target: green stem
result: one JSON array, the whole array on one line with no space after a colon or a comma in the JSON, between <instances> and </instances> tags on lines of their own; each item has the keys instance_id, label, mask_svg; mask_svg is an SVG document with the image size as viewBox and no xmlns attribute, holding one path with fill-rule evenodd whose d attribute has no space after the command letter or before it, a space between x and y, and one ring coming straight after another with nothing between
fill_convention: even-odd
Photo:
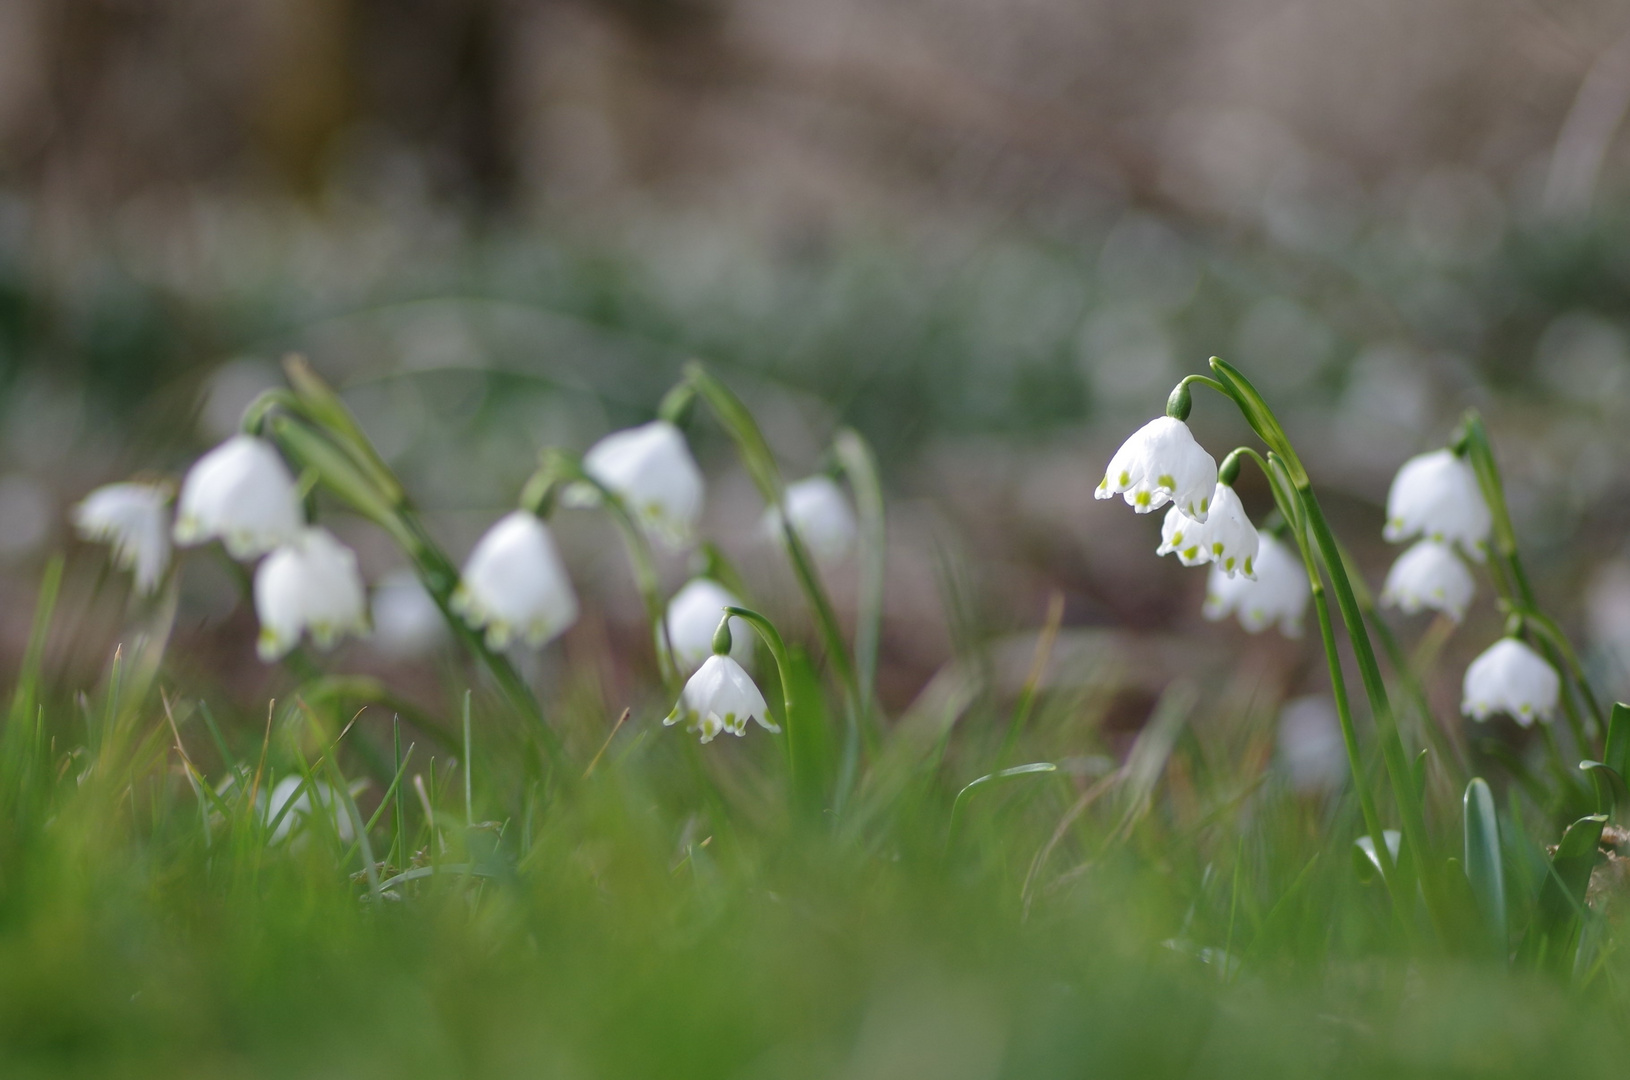
<instances>
[{"instance_id":1,"label":"green stem","mask_svg":"<svg viewBox=\"0 0 1630 1080\"><path fill-rule=\"evenodd\" d=\"M728 615L740 618L752 626L769 650L776 666L782 690L783 717L782 722L785 728L785 750L794 793L802 794L809 781L802 770L806 768L796 749L798 743L795 713L799 707L796 701L794 674L784 641L775 626L763 615L751 609L728 605L724 610Z\"/></svg>"},{"instance_id":2,"label":"green stem","mask_svg":"<svg viewBox=\"0 0 1630 1080\"><path fill-rule=\"evenodd\" d=\"M875 456L861 434L845 427L836 434L832 451L848 481L855 499L860 528L859 579L854 655L857 721L847 727L843 758L834 805L841 812L857 776L861 736L873 736L872 711L883 614L887 558L886 511Z\"/></svg>"}]
</instances>

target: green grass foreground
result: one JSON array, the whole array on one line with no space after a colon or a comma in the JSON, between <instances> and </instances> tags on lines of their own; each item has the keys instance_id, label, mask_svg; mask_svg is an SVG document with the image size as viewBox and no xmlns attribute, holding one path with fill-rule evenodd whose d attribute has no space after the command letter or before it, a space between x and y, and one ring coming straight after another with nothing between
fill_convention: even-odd
<instances>
[{"instance_id":1,"label":"green grass foreground","mask_svg":"<svg viewBox=\"0 0 1630 1080\"><path fill-rule=\"evenodd\" d=\"M1114 686L1042 699L1011 761L1063 761L1057 772L1018 775L970 790L952 817L957 793L1000 755L1008 707L984 693L950 729L910 714L882 733L868 771L842 814L790 799L779 741L759 731L706 746L658 723L660 703L627 721L589 771L610 727L602 711L566 696L549 713L564 735L566 764L552 766L520 717L477 694L472 712L468 815L455 690L444 717L403 733L413 750L398 770L389 711L292 702L321 688L308 683L263 717L215 715L168 684L163 657L138 649L88 695L40 684L37 649L22 672L0 754L0 1076L211 1078L259 1077L1024 1078L1110 1076L1621 1076L1629 1053L1620 958L1609 949L1588 977L1512 972L1474 947L1429 945L1354 868L1350 841L1362 828L1351 799L1295 796L1267 766L1270 714L1198 698L1185 683L1170 691L1118 767L1101 720ZM366 853L318 812L275 841L262 797L275 776L342 777L372 822ZM1459 828L1453 792L1428 807L1445 831ZM392 885L403 861L429 872ZM1465 896L1455 910L1472 927L1476 914Z\"/></svg>"}]
</instances>

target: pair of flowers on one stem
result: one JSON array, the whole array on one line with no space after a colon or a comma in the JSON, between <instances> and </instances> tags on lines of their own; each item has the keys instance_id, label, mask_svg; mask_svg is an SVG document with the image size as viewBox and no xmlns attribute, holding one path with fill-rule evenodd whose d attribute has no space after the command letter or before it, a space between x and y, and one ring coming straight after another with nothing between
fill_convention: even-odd
<instances>
[{"instance_id":1,"label":"pair of flowers on one stem","mask_svg":"<svg viewBox=\"0 0 1630 1080\"><path fill-rule=\"evenodd\" d=\"M1119 494L1141 514L1169 504L1157 554L1176 554L1184 565L1212 564L1203 614L1215 620L1236 612L1247 631L1257 632L1276 622L1288 636L1297 636L1312 591L1302 560L1279 541L1254 529L1232 487L1239 457L1231 455L1219 472L1213 458L1198 444L1184 420L1170 414L1152 421L1129 437L1112 458L1095 494L1101 500ZM1381 599L1410 614L1434 608L1459 621L1476 587L1462 556L1483 561L1493 520L1470 463L1448 449L1415 457L1401 468L1389 491L1385 539L1396 542L1421 537L1389 570ZM1480 720L1503 710L1524 724L1553 717L1561 684L1556 670L1521 639L1509 635L1485 652L1468 668L1463 685L1463 711Z\"/></svg>"}]
</instances>

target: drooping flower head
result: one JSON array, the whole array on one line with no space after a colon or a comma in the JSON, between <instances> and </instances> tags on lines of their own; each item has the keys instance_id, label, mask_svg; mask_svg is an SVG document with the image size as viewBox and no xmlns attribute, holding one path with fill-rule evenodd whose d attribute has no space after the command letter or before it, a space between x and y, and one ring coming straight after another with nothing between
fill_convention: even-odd
<instances>
[{"instance_id":1,"label":"drooping flower head","mask_svg":"<svg viewBox=\"0 0 1630 1080\"><path fill-rule=\"evenodd\" d=\"M518 639L537 649L574 624L578 613L578 602L548 527L535 514L517 509L498 521L480 539L465 564L459 585L452 596L451 605L473 630L484 630L488 647L501 651Z\"/></svg>"},{"instance_id":2,"label":"drooping flower head","mask_svg":"<svg viewBox=\"0 0 1630 1080\"><path fill-rule=\"evenodd\" d=\"M854 514L839 485L827 475L816 475L786 486L783 498L787 517L798 535L816 558L825 561L837 561L846 555L853 545L857 530ZM773 538L780 538L782 531L781 512L775 507L769 507L763 518L763 530Z\"/></svg>"},{"instance_id":3,"label":"drooping flower head","mask_svg":"<svg viewBox=\"0 0 1630 1080\"><path fill-rule=\"evenodd\" d=\"M715 632L727 606L739 606L740 601L719 583L707 578L695 578L678 591L668 604L666 617L669 637L677 663L683 672L690 672L702 664L711 655ZM743 665L750 663L753 652L753 634L741 618L731 617L730 624L733 643L729 655Z\"/></svg>"},{"instance_id":4,"label":"drooping flower head","mask_svg":"<svg viewBox=\"0 0 1630 1080\"><path fill-rule=\"evenodd\" d=\"M1295 638L1301 635L1303 618L1312 594L1307 573L1299 557L1286 545L1270 535L1261 535L1254 566L1255 578L1229 574L1219 565L1213 564L1207 581L1207 591L1202 614L1215 622L1235 612L1242 626L1250 633L1258 633L1277 623L1284 636Z\"/></svg>"},{"instance_id":5,"label":"drooping flower head","mask_svg":"<svg viewBox=\"0 0 1630 1080\"><path fill-rule=\"evenodd\" d=\"M1211 509L1205 521L1195 520L1175 505L1167 511L1162 527L1162 540L1156 554L1175 554L1185 566L1195 566L1210 562L1229 578L1241 573L1247 578L1256 578L1255 562L1261 541L1232 486L1219 481L1209 501Z\"/></svg>"},{"instance_id":6,"label":"drooping flower head","mask_svg":"<svg viewBox=\"0 0 1630 1080\"><path fill-rule=\"evenodd\" d=\"M219 537L233 557L242 560L252 559L292 540L306 523L294 479L271 444L254 436L236 435L201 457L186 474L180 493L173 539L183 546L200 544Z\"/></svg>"},{"instance_id":7,"label":"drooping flower head","mask_svg":"<svg viewBox=\"0 0 1630 1080\"><path fill-rule=\"evenodd\" d=\"M1388 541L1397 542L1419 536L1455 546L1471 558L1483 561L1493 517L1484 499L1471 463L1446 448L1409 459L1400 469L1390 486L1387 503L1387 521L1382 534Z\"/></svg>"},{"instance_id":8,"label":"drooping flower head","mask_svg":"<svg viewBox=\"0 0 1630 1080\"><path fill-rule=\"evenodd\" d=\"M323 527L309 527L264 560L257 569L254 580L254 602L261 625L257 648L262 659L270 662L288 654L305 632L318 647L328 649L345 633L364 635L368 629L366 596L354 553Z\"/></svg>"},{"instance_id":9,"label":"drooping flower head","mask_svg":"<svg viewBox=\"0 0 1630 1080\"><path fill-rule=\"evenodd\" d=\"M1463 683L1462 711L1480 721L1496 713L1506 712L1524 727L1531 725L1535 719L1551 721L1560 697L1560 676L1550 664L1526 643L1514 637L1506 637L1497 642L1473 661L1466 671Z\"/></svg>"},{"instance_id":10,"label":"drooping flower head","mask_svg":"<svg viewBox=\"0 0 1630 1080\"><path fill-rule=\"evenodd\" d=\"M1211 502L1218 475L1216 461L1198 444L1184 421L1168 414L1151 421L1128 438L1111 459L1094 496L1105 500L1119 493L1138 513L1147 513L1170 502L1195 521L1204 522L1212 508Z\"/></svg>"},{"instance_id":11,"label":"drooping flower head","mask_svg":"<svg viewBox=\"0 0 1630 1080\"><path fill-rule=\"evenodd\" d=\"M90 493L73 511L73 524L84 539L111 544L115 564L126 570L133 570L137 592L145 595L153 592L169 565L171 554L169 503L173 493L167 485L129 482L106 485Z\"/></svg>"},{"instance_id":12,"label":"drooping flower head","mask_svg":"<svg viewBox=\"0 0 1630 1080\"><path fill-rule=\"evenodd\" d=\"M666 727L684 721L686 730L700 734L700 741L705 744L725 730L737 736L745 735L747 720L751 719L770 732L779 732L780 728L769 720L765 699L745 670L730 656L715 653L689 678L673 710L663 722Z\"/></svg>"},{"instance_id":13,"label":"drooping flower head","mask_svg":"<svg viewBox=\"0 0 1630 1080\"><path fill-rule=\"evenodd\" d=\"M1429 608L1441 612L1457 622L1462 619L1475 591L1475 583L1471 572L1450 546L1439 541L1427 539L1415 543L1397 559L1388 573L1380 598L1383 604L1392 604L1411 616Z\"/></svg>"},{"instance_id":14,"label":"drooping flower head","mask_svg":"<svg viewBox=\"0 0 1630 1080\"><path fill-rule=\"evenodd\" d=\"M649 534L676 548L689 545L703 506L704 482L680 430L668 421L659 420L605 436L587 451L581 463L586 474L617 495ZM586 485L577 485L567 490L565 500L572 505L596 505L600 494Z\"/></svg>"}]
</instances>

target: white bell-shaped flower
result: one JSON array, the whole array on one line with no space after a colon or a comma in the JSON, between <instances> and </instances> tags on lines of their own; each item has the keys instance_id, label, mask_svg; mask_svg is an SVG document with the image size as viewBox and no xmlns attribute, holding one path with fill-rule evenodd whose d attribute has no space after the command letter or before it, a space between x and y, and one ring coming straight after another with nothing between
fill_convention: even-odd
<instances>
[{"instance_id":1,"label":"white bell-shaped flower","mask_svg":"<svg viewBox=\"0 0 1630 1080\"><path fill-rule=\"evenodd\" d=\"M330 648L344 633L366 634L368 627L366 594L354 553L324 528L312 527L302 530L292 541L277 549L258 566L254 580L254 601L261 625L257 648L262 659L271 662L289 653L304 632L321 648Z\"/></svg>"},{"instance_id":2,"label":"white bell-shaped flower","mask_svg":"<svg viewBox=\"0 0 1630 1080\"><path fill-rule=\"evenodd\" d=\"M1399 469L1388 492L1386 524L1382 533L1387 541L1398 542L1418 536L1457 546L1470 557L1482 562L1493 520L1470 463L1446 448L1412 458Z\"/></svg>"},{"instance_id":3,"label":"white bell-shaped flower","mask_svg":"<svg viewBox=\"0 0 1630 1080\"><path fill-rule=\"evenodd\" d=\"M740 601L719 583L707 578L697 578L684 585L668 604L666 618L669 638L680 670L688 673L701 665L712 652L714 634L727 606L740 606ZM730 656L743 666L751 662L754 634L740 617L731 617L730 622L732 641Z\"/></svg>"},{"instance_id":4,"label":"white bell-shaped flower","mask_svg":"<svg viewBox=\"0 0 1630 1080\"><path fill-rule=\"evenodd\" d=\"M354 837L354 827L347 810L332 786L321 780L306 785L302 776L293 775L282 778L268 793L262 792L257 800L266 825L277 822L267 842L275 845L287 838L292 831L304 825L312 813L314 789L316 794L315 802L325 810L337 835L342 842L349 843Z\"/></svg>"},{"instance_id":5,"label":"white bell-shaped flower","mask_svg":"<svg viewBox=\"0 0 1630 1080\"><path fill-rule=\"evenodd\" d=\"M1210 562L1230 577L1240 573L1249 579L1256 576L1255 560L1260 546L1260 538L1232 486L1218 482L1209 500L1210 512L1205 521L1196 520L1174 505L1168 512L1162 526L1162 540L1156 554L1175 554L1185 566L1195 566Z\"/></svg>"},{"instance_id":6,"label":"white bell-shaped flower","mask_svg":"<svg viewBox=\"0 0 1630 1080\"><path fill-rule=\"evenodd\" d=\"M292 540L306 523L297 487L285 464L271 444L254 436L236 435L200 458L187 473L181 488L173 539L184 547L220 537L233 558L252 559Z\"/></svg>"},{"instance_id":7,"label":"white bell-shaped flower","mask_svg":"<svg viewBox=\"0 0 1630 1080\"><path fill-rule=\"evenodd\" d=\"M488 647L503 651L517 639L536 649L561 634L575 622L578 612L577 598L548 528L535 514L518 509L498 521L480 539L465 564L460 582L451 599L451 606L475 630L484 630Z\"/></svg>"},{"instance_id":8,"label":"white bell-shaped flower","mask_svg":"<svg viewBox=\"0 0 1630 1080\"><path fill-rule=\"evenodd\" d=\"M1302 634L1302 621L1312 594L1306 569L1295 551L1272 536L1262 535L1254 562L1255 578L1228 574L1218 564L1212 566L1208 579L1206 596L1202 611L1206 618L1215 621L1236 613L1240 623L1250 633L1258 633L1277 623L1284 636L1295 638Z\"/></svg>"},{"instance_id":9,"label":"white bell-shaped flower","mask_svg":"<svg viewBox=\"0 0 1630 1080\"><path fill-rule=\"evenodd\" d=\"M1480 721L1496 713L1506 712L1524 727L1531 725L1536 718L1545 721L1551 720L1559 701L1561 682L1557 671L1531 647L1517 638L1507 637L1497 642L1472 662L1464 675L1462 711Z\"/></svg>"},{"instance_id":10,"label":"white bell-shaped flower","mask_svg":"<svg viewBox=\"0 0 1630 1080\"><path fill-rule=\"evenodd\" d=\"M857 531L855 516L839 485L828 476L818 475L787 485L783 499L787 517L800 538L818 560L836 561L844 557L854 544ZM771 507L765 513L762 526L767 536L776 537L782 536L782 517L777 507Z\"/></svg>"},{"instance_id":11,"label":"white bell-shaped flower","mask_svg":"<svg viewBox=\"0 0 1630 1080\"><path fill-rule=\"evenodd\" d=\"M704 745L724 730L738 736L744 736L748 719L753 719L768 731L779 732L780 728L769 720L765 699L745 670L728 655L714 654L688 679L673 710L663 722L668 726L684 721L688 731L699 733Z\"/></svg>"},{"instance_id":12,"label":"white bell-shaped flower","mask_svg":"<svg viewBox=\"0 0 1630 1080\"><path fill-rule=\"evenodd\" d=\"M643 529L675 549L689 544L704 505L704 479L680 430L668 421L660 420L614 433L599 440L585 454L581 465L588 475L620 498ZM600 494L589 485L574 485L565 492L565 502L575 506L597 505Z\"/></svg>"},{"instance_id":13,"label":"white bell-shaped flower","mask_svg":"<svg viewBox=\"0 0 1630 1080\"><path fill-rule=\"evenodd\" d=\"M1441 612L1457 622L1461 620L1475 592L1475 583L1470 570L1448 544L1428 539L1419 541L1402 554L1389 570L1380 598L1383 604L1390 604L1411 615L1430 609Z\"/></svg>"},{"instance_id":14,"label":"white bell-shaped flower","mask_svg":"<svg viewBox=\"0 0 1630 1080\"><path fill-rule=\"evenodd\" d=\"M122 568L134 571L136 590L142 594L151 594L163 576L171 559L171 526L168 506L173 492L165 485L128 482L106 485L90 493L73 511L73 523L84 539L111 544L115 563Z\"/></svg>"},{"instance_id":15,"label":"white bell-shaped flower","mask_svg":"<svg viewBox=\"0 0 1630 1080\"><path fill-rule=\"evenodd\" d=\"M1164 415L1148 423L1129 438L1112 457L1094 496L1105 500L1119 493L1138 513L1146 513L1171 502L1195 521L1206 521L1219 472L1215 460L1197 443L1185 421Z\"/></svg>"},{"instance_id":16,"label":"white bell-shaped flower","mask_svg":"<svg viewBox=\"0 0 1630 1080\"><path fill-rule=\"evenodd\" d=\"M428 655L441 647L448 641L448 628L440 607L415 573L402 568L388 574L377 582L369 598L372 626L371 647L386 655L400 660Z\"/></svg>"}]
</instances>

